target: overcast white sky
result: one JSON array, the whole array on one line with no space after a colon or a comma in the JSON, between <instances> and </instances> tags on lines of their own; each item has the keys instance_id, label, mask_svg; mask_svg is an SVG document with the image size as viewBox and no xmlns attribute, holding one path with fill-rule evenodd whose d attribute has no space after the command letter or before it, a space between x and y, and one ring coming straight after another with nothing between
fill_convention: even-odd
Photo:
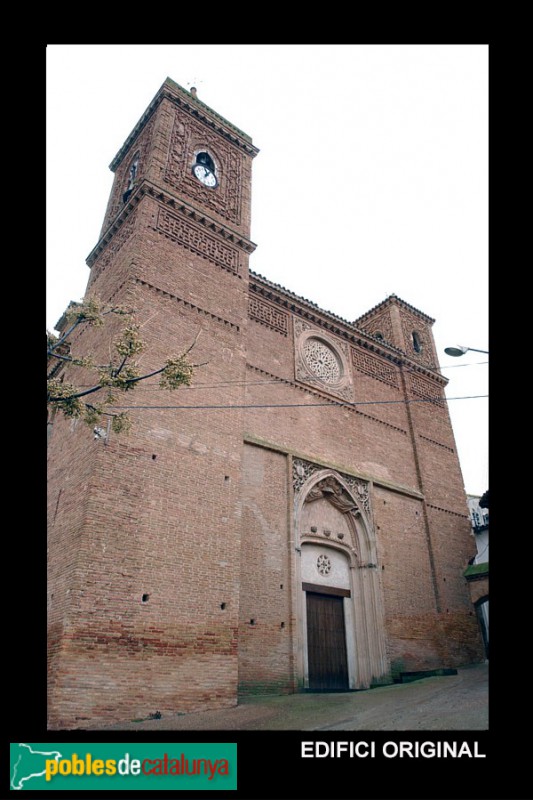
<instances>
[{"instance_id":1,"label":"overcast white sky","mask_svg":"<svg viewBox=\"0 0 533 800\"><path fill-rule=\"evenodd\" d=\"M488 399L451 399L488 395L488 357L474 351L456 359L443 354L446 346L459 344L488 351L488 45L48 45L47 56L47 328L52 329L70 300L82 298L90 272L84 261L97 242L113 180L109 164L167 76L186 88L196 85L200 99L251 136L260 150L253 167L252 240L259 246L249 261L252 270L344 318L352 321L393 293L435 319L434 332L442 372L450 379L447 394L466 492L481 495L488 487Z\"/></svg>"}]
</instances>

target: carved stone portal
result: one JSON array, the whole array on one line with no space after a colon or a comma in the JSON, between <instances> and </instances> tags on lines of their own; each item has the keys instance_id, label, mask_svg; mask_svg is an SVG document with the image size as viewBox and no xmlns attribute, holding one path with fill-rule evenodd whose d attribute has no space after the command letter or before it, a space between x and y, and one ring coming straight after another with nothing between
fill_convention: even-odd
<instances>
[{"instance_id":1,"label":"carved stone portal","mask_svg":"<svg viewBox=\"0 0 533 800\"><path fill-rule=\"evenodd\" d=\"M386 651L382 600L376 536L369 511L368 483L354 477L344 475L299 459L294 459L295 507L295 526L297 549L300 555L296 562L296 586L301 590L296 593L296 612L300 619L298 673L306 687L310 686L309 649L307 614L307 593L343 596L348 685L352 689L367 688L372 682L388 680L389 668ZM315 626L310 633L315 636Z\"/></svg>"},{"instance_id":2,"label":"carved stone portal","mask_svg":"<svg viewBox=\"0 0 533 800\"><path fill-rule=\"evenodd\" d=\"M346 493L340 483L332 476L328 476L317 484L310 490L305 499L305 504L315 500L325 498L336 508L343 513L348 513L356 517L360 514L360 510L354 502L352 498Z\"/></svg>"},{"instance_id":3,"label":"carved stone portal","mask_svg":"<svg viewBox=\"0 0 533 800\"><path fill-rule=\"evenodd\" d=\"M357 512L357 507L354 502L346 493L339 482L333 476L329 476L313 487L306 497L304 502L309 502L315 499L329 495L330 502L332 497L337 498L336 502L340 503L343 509L349 512L353 507ZM350 490L369 519L371 518L369 482L343 473L337 473L344 483ZM293 462L293 485L295 494L299 492L310 477L325 468L304 460L295 458Z\"/></svg>"}]
</instances>

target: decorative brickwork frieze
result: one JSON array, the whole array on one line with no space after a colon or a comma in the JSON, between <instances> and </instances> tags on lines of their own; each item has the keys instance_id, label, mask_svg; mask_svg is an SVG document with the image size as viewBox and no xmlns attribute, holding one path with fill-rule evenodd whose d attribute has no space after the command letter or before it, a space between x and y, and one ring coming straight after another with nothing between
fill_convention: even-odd
<instances>
[{"instance_id":1,"label":"decorative brickwork frieze","mask_svg":"<svg viewBox=\"0 0 533 800\"><path fill-rule=\"evenodd\" d=\"M468 514L462 514L451 510L427 503L427 507L453 516L462 518L469 519Z\"/></svg>"},{"instance_id":2,"label":"decorative brickwork frieze","mask_svg":"<svg viewBox=\"0 0 533 800\"><path fill-rule=\"evenodd\" d=\"M398 370L393 367L388 363L367 352L360 349L351 348L351 354L352 364L356 370L371 377L393 386L394 388L399 389L399 381Z\"/></svg>"},{"instance_id":3,"label":"decorative brickwork frieze","mask_svg":"<svg viewBox=\"0 0 533 800\"><path fill-rule=\"evenodd\" d=\"M360 415L373 422L390 429L398 432L403 435L407 436L408 434L407 430L398 426L377 418L367 413L361 411L355 408L355 412Z\"/></svg>"},{"instance_id":4,"label":"decorative brickwork frieze","mask_svg":"<svg viewBox=\"0 0 533 800\"><path fill-rule=\"evenodd\" d=\"M439 406L444 407L445 403L442 387L427 380L421 376L414 374L410 374L409 381L411 394L415 396L431 402Z\"/></svg>"},{"instance_id":5,"label":"decorative brickwork frieze","mask_svg":"<svg viewBox=\"0 0 533 800\"><path fill-rule=\"evenodd\" d=\"M430 438L420 434L420 438L424 440L440 447L452 453L456 452L455 451L454 449L442 443Z\"/></svg>"},{"instance_id":6,"label":"decorative brickwork frieze","mask_svg":"<svg viewBox=\"0 0 533 800\"><path fill-rule=\"evenodd\" d=\"M237 148L208 129L181 109L176 108L168 160L163 179L169 187L186 193L198 203L234 223L241 224L241 188L243 156ZM201 149L207 149L214 159L217 170L218 186L216 192L202 185L193 176L191 171L195 152Z\"/></svg>"},{"instance_id":7,"label":"decorative brickwork frieze","mask_svg":"<svg viewBox=\"0 0 533 800\"><path fill-rule=\"evenodd\" d=\"M392 324L389 310L387 309L369 320L364 322L360 329L372 335L381 334L383 341L392 344L394 343L394 338Z\"/></svg>"},{"instance_id":8,"label":"decorative brickwork frieze","mask_svg":"<svg viewBox=\"0 0 533 800\"><path fill-rule=\"evenodd\" d=\"M204 258L235 274L239 273L239 255L238 250L221 241L218 237L211 235L203 228L173 214L165 208L160 208L158 213L157 230L168 238L178 242L189 250L198 254Z\"/></svg>"},{"instance_id":9,"label":"decorative brickwork frieze","mask_svg":"<svg viewBox=\"0 0 533 800\"><path fill-rule=\"evenodd\" d=\"M277 331L285 336L288 335L289 318L287 313L268 303L256 296L250 294L249 301L249 314L250 318Z\"/></svg>"}]
</instances>

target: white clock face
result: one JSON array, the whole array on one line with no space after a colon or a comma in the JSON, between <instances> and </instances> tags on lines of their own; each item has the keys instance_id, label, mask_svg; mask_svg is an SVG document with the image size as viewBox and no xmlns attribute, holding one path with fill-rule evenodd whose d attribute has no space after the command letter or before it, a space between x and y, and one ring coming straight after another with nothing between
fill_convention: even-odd
<instances>
[{"instance_id":1,"label":"white clock face","mask_svg":"<svg viewBox=\"0 0 533 800\"><path fill-rule=\"evenodd\" d=\"M193 168L193 173L198 180L206 186L213 188L217 186L217 180L214 174L205 166L201 164L196 164Z\"/></svg>"}]
</instances>

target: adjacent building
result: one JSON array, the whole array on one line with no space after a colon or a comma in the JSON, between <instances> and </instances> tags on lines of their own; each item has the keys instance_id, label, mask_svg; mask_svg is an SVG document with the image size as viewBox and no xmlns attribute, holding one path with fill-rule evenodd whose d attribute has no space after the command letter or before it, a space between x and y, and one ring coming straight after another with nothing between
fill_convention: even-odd
<instances>
[{"instance_id":1,"label":"adjacent building","mask_svg":"<svg viewBox=\"0 0 533 800\"><path fill-rule=\"evenodd\" d=\"M482 496L467 495L467 500L470 514L472 529L476 545L476 555L471 558L465 572L465 576L469 584L471 598L475 608L483 638L486 657L489 657L489 539L489 491Z\"/></svg>"}]
</instances>

